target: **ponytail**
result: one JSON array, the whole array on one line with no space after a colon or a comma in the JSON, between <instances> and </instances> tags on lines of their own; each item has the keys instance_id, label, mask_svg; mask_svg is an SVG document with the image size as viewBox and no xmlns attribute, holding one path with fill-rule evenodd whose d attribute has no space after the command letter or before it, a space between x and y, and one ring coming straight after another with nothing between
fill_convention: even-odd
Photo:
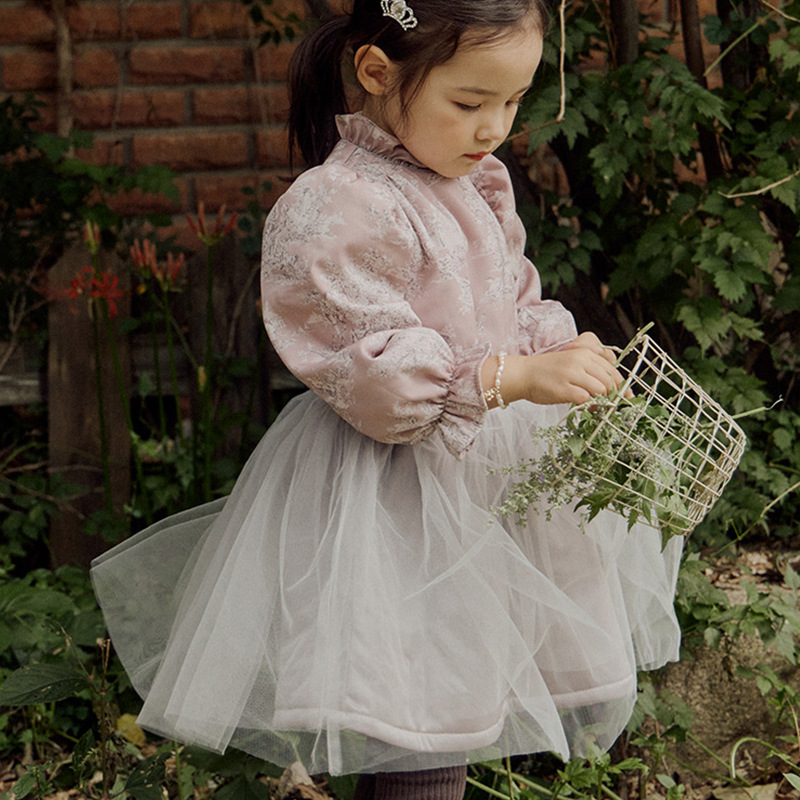
<instances>
[{"instance_id":1,"label":"ponytail","mask_svg":"<svg viewBox=\"0 0 800 800\"><path fill-rule=\"evenodd\" d=\"M310 166L321 164L330 153L339 138L335 122L335 115L348 112L348 107L342 73L342 60L348 41L349 16L337 16L322 24L302 40L294 53L289 70L290 101L289 130L290 145L298 147L306 163Z\"/></svg>"}]
</instances>

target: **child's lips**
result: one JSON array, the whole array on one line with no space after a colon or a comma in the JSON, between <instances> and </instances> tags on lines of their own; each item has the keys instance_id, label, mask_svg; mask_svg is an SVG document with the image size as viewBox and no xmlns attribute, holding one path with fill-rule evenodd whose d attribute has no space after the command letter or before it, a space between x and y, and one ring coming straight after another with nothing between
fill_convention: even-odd
<instances>
[{"instance_id":1,"label":"child's lips","mask_svg":"<svg viewBox=\"0 0 800 800\"><path fill-rule=\"evenodd\" d=\"M470 154L465 154L467 158L475 161L479 161L488 155L489 155L489 151L482 152Z\"/></svg>"}]
</instances>

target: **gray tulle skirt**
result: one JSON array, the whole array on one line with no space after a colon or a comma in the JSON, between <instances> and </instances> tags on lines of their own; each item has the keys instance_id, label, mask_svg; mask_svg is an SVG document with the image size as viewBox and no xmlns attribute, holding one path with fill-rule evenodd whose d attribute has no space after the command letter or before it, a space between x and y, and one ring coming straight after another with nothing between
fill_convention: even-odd
<instances>
[{"instance_id":1,"label":"gray tulle skirt","mask_svg":"<svg viewBox=\"0 0 800 800\"><path fill-rule=\"evenodd\" d=\"M536 455L530 429L555 422L563 409L516 403L507 411L493 410L471 450L458 462L436 437L414 446L380 444L358 433L316 397L308 392L293 400L261 440L228 498L168 518L115 547L94 562L91 574L116 650L144 704L138 723L159 735L221 751L230 745L283 766L300 759L311 774L423 769L546 750L569 756L584 753L590 742L602 749L609 747L628 721L636 695L636 669L655 667L678 657L680 631L671 607L682 542L675 538L662 553L658 531L641 525L628 532L623 518L604 512L583 529L575 512L562 508L550 520L531 512L525 525L494 517L490 510L502 503L508 478L490 471Z\"/></svg>"}]
</instances>

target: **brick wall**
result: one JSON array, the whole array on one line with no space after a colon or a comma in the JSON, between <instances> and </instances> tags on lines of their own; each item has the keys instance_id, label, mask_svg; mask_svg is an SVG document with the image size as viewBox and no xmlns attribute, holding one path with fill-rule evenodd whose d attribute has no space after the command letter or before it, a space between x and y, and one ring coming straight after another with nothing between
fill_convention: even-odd
<instances>
[{"instance_id":1,"label":"brick wall","mask_svg":"<svg viewBox=\"0 0 800 800\"><path fill-rule=\"evenodd\" d=\"M118 207L125 213L162 212L173 214L180 243L191 245L195 240L187 232L182 216L203 201L210 212L225 204L229 210L244 208L248 199L240 189L273 183L264 200L270 204L284 188L288 154L284 127L288 108L285 75L292 44L258 46L259 35L240 0L82 0L66 9L72 49L72 113L74 127L94 133L94 149L78 155L97 164L164 165L176 170L181 202L177 206L161 197L149 195L120 197ZM0 94L21 94L30 90L47 103L42 111L44 128L55 131L57 70L54 13L30 0L0 0ZM303 14L302 0L277 0L272 8Z\"/></svg>"},{"instance_id":2,"label":"brick wall","mask_svg":"<svg viewBox=\"0 0 800 800\"><path fill-rule=\"evenodd\" d=\"M133 167L160 163L178 172L179 205L151 195L129 196L119 202L120 211L131 213L158 211L173 214L179 243L189 246L196 244L182 217L202 200L211 212L224 203L229 210L244 208L247 198L240 189L272 183L262 200L269 206L285 187L288 157L285 128L288 106L285 77L292 44L258 46L259 35L240 0L68 0L67 19L72 46L72 111L74 127L94 133L94 150L78 154L91 162L123 164ZM57 0L0 0L0 94L32 91L45 101L43 126L54 131L57 75L55 14L48 8ZM640 8L654 26L673 27L677 16L674 0L640 0ZM303 0L275 0L272 9L304 15ZM713 0L700 0L701 16L713 12ZM705 43L707 64L716 52ZM675 55L682 57L680 45L675 44Z\"/></svg>"}]
</instances>

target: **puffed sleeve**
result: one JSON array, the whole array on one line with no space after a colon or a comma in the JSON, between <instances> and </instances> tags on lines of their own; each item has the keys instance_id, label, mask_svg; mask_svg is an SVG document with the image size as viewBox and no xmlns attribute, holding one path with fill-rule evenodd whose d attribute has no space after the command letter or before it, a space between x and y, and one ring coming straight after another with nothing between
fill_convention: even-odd
<instances>
[{"instance_id":1,"label":"puffed sleeve","mask_svg":"<svg viewBox=\"0 0 800 800\"><path fill-rule=\"evenodd\" d=\"M476 186L498 219L507 242L509 252L514 260L517 277L516 306L518 337L517 346L520 354L528 355L566 343L578 336L573 315L559 301L542 299L542 289L539 274L532 262L525 255L525 228L517 212L512 185L506 167L497 159L485 159L485 167L474 174Z\"/></svg>"},{"instance_id":2,"label":"puffed sleeve","mask_svg":"<svg viewBox=\"0 0 800 800\"><path fill-rule=\"evenodd\" d=\"M413 444L439 431L449 451L461 457L477 435L487 409L481 391L480 368L488 353L488 345L456 352L437 331L423 325L407 299L409 286L423 265L419 240L387 186L358 177L344 166L326 165L303 174L272 210L264 227L262 273L262 301L265 325L278 354L291 371L361 433L382 442Z\"/></svg>"}]
</instances>

